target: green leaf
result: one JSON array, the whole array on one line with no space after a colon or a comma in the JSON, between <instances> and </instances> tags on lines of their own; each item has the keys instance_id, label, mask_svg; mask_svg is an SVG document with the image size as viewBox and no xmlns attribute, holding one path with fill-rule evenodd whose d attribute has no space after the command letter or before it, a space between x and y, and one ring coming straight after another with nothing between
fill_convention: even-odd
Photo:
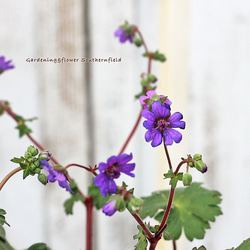
<instances>
[{"instance_id":1,"label":"green leaf","mask_svg":"<svg viewBox=\"0 0 250 250\"><path fill-rule=\"evenodd\" d=\"M80 193L79 195L79 190L75 181L74 182L73 178L70 184L70 187L73 192L74 192L71 197L64 202L64 206L65 212L67 215L72 214L73 214L73 207L75 203L75 202L80 201L84 201L85 199Z\"/></svg>"},{"instance_id":2,"label":"green leaf","mask_svg":"<svg viewBox=\"0 0 250 250\"><path fill-rule=\"evenodd\" d=\"M138 234L133 236L133 239L138 239L138 241L136 245L135 246L135 250L146 250L147 248L148 242L144 232L140 226L138 225L137 227L139 231Z\"/></svg>"},{"instance_id":3,"label":"green leaf","mask_svg":"<svg viewBox=\"0 0 250 250\"><path fill-rule=\"evenodd\" d=\"M203 246L201 246L197 249L197 247L194 247L192 250L206 250L205 246L201 245Z\"/></svg>"},{"instance_id":4,"label":"green leaf","mask_svg":"<svg viewBox=\"0 0 250 250\"><path fill-rule=\"evenodd\" d=\"M230 250L249 250L250 248L250 238L246 239L248 240L243 241L243 243L236 248L227 249Z\"/></svg>"},{"instance_id":5,"label":"green leaf","mask_svg":"<svg viewBox=\"0 0 250 250\"><path fill-rule=\"evenodd\" d=\"M38 243L34 244L27 249L28 250L51 250L51 248L50 248L44 243Z\"/></svg>"},{"instance_id":6,"label":"green leaf","mask_svg":"<svg viewBox=\"0 0 250 250\"><path fill-rule=\"evenodd\" d=\"M22 163L26 160L25 159L24 157L19 157L21 158L14 157L14 158L9 161L11 161L15 163Z\"/></svg>"},{"instance_id":7,"label":"green leaf","mask_svg":"<svg viewBox=\"0 0 250 250\"><path fill-rule=\"evenodd\" d=\"M179 239L183 228L185 234L187 238L191 241L195 238L200 239L204 238L205 233L205 229L210 228L209 221L215 221L215 217L222 214L220 207L217 205L221 202L220 193L216 191L211 191L201 187L201 183L192 183L189 187L176 189L172 206L167 222L168 226L166 227L167 234L164 235L172 235L164 238L168 240L171 238L175 240ZM168 202L169 190L165 191L161 191L153 193L150 197L143 197L144 203L142 209L139 213L142 218L145 218L146 216L155 217L159 221L161 221L164 211Z\"/></svg>"},{"instance_id":8,"label":"green leaf","mask_svg":"<svg viewBox=\"0 0 250 250\"><path fill-rule=\"evenodd\" d=\"M88 195L94 198L93 204L94 204L97 209L101 209L107 202L109 198L109 195L106 196L108 197L103 197L103 196L100 191L100 188L99 187L94 185L94 183L91 183L93 184L88 187Z\"/></svg>"},{"instance_id":9,"label":"green leaf","mask_svg":"<svg viewBox=\"0 0 250 250\"><path fill-rule=\"evenodd\" d=\"M165 180L167 178L171 178L175 177L175 175L172 169L167 172L169 173L164 174Z\"/></svg>"},{"instance_id":10,"label":"green leaf","mask_svg":"<svg viewBox=\"0 0 250 250\"><path fill-rule=\"evenodd\" d=\"M31 133L32 131L25 123L21 122L20 124L19 122L19 125L15 127L15 128L19 130L19 136L20 138L27 133Z\"/></svg>"}]
</instances>

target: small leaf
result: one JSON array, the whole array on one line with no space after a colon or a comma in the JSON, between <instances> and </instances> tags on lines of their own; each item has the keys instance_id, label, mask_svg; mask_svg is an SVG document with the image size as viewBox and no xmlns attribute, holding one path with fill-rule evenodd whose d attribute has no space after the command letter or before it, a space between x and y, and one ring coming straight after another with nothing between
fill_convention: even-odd
<instances>
[{"instance_id":1,"label":"small leaf","mask_svg":"<svg viewBox=\"0 0 250 250\"><path fill-rule=\"evenodd\" d=\"M19 157L21 158L14 157L14 158L9 161L11 161L15 163L22 163L26 160L25 159L24 157Z\"/></svg>"},{"instance_id":2,"label":"small leaf","mask_svg":"<svg viewBox=\"0 0 250 250\"><path fill-rule=\"evenodd\" d=\"M140 226L137 226L138 230L139 230L138 234L133 236L133 239L138 239L138 241L136 245L135 246L135 250L146 250L147 248L148 242L144 232Z\"/></svg>"},{"instance_id":3,"label":"small leaf","mask_svg":"<svg viewBox=\"0 0 250 250\"><path fill-rule=\"evenodd\" d=\"M236 248L234 249L237 250L249 250L250 248L250 238L246 239L248 240L243 241L243 243Z\"/></svg>"},{"instance_id":4,"label":"small leaf","mask_svg":"<svg viewBox=\"0 0 250 250\"><path fill-rule=\"evenodd\" d=\"M38 243L34 244L27 249L28 250L51 250L51 248L50 248L44 243Z\"/></svg>"},{"instance_id":5,"label":"small leaf","mask_svg":"<svg viewBox=\"0 0 250 250\"><path fill-rule=\"evenodd\" d=\"M22 123L19 124L19 125L15 127L15 128L19 130L19 136L20 138L26 134L27 133L31 133L32 131L26 124Z\"/></svg>"},{"instance_id":6,"label":"small leaf","mask_svg":"<svg viewBox=\"0 0 250 250\"><path fill-rule=\"evenodd\" d=\"M103 197L103 196L100 191L100 188L99 187L94 185L94 183L91 183L93 184L88 187L88 195L94 198L93 204L94 204L97 209L101 209L107 202L109 198L109 195L106 196L108 197Z\"/></svg>"},{"instance_id":7,"label":"small leaf","mask_svg":"<svg viewBox=\"0 0 250 250\"><path fill-rule=\"evenodd\" d=\"M171 178L175 177L175 175L172 169L167 172L169 173L164 174L165 180L167 178Z\"/></svg>"},{"instance_id":8,"label":"small leaf","mask_svg":"<svg viewBox=\"0 0 250 250\"><path fill-rule=\"evenodd\" d=\"M201 246L197 249L197 247L194 247L192 250L206 250L205 246L201 245L203 246Z\"/></svg>"}]
</instances>

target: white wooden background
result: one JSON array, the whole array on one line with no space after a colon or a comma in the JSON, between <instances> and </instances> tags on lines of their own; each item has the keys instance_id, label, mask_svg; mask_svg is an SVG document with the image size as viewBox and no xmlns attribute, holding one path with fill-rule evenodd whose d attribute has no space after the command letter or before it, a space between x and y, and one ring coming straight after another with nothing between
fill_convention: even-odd
<instances>
[{"instance_id":1,"label":"white wooden background","mask_svg":"<svg viewBox=\"0 0 250 250\"><path fill-rule=\"evenodd\" d=\"M246 0L230 1L182 0L96 1L64 1L0 0L0 54L14 61L16 69L5 73L0 77L0 99L9 99L15 111L26 117L38 116L39 120L33 123L34 136L39 139L46 148L50 149L62 165L73 162L87 165L105 161L110 155L117 154L131 129L139 111L139 105L134 100L134 94L139 92L139 74L146 70L146 61L139 57L142 52L129 44L120 44L113 36L114 30L126 20L139 26L143 33L150 49L154 50L158 48L167 55L168 61L164 65L154 64L153 71L158 75L161 93L168 95L173 102L173 111L181 111L187 124L182 143L170 148L176 165L181 156L191 153L201 152L210 169L205 175L194 174L194 181L203 181L205 187L219 190L223 196L222 209L224 214L211 224L212 229L207 232L205 239L186 244L184 239L177 249L187 249L204 244L208 249L219 250L236 246L249 236L250 206L248 197L250 188L248 163L250 159L248 145L250 134L248 130L250 100L248 96L250 73L250 35L250 2ZM65 216L62 205L68 194L54 185L49 185L45 188L34 178L29 178L23 183L21 172L9 181L0 194L0 207L7 210L7 221L11 224L11 228L5 228L10 240L17 249L22 249L37 241L45 241L55 250L84 249L85 219L85 212L80 203L75 206L74 216ZM144 142L144 129L140 128L126 152L133 152L136 165L136 180L125 179L132 186L136 187L136 195L147 195L153 190L167 187L166 182L162 180L162 167L155 168L155 161L160 166L165 166L165 159L161 150L152 149L150 145ZM125 213L108 218L99 212L95 216L95 250L128 250L133 248L132 234L136 232L136 223ZM25 138L18 140L14 122L5 115L0 119L0 155L1 159L0 176L4 176L16 166L8 160L15 156L21 156L30 142ZM65 64L43 63L26 63L27 57L71 57L75 58L90 57L104 58L109 57L122 57L122 63L71 63ZM70 169L70 174L76 178L84 191L89 180L81 169ZM172 249L162 244L157 249Z\"/></svg>"}]
</instances>

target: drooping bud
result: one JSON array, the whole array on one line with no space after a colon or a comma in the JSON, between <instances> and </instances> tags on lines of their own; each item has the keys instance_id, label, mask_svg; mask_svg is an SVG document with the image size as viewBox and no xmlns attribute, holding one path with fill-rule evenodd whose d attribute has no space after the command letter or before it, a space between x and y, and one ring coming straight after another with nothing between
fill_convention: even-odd
<instances>
[{"instance_id":1,"label":"drooping bud","mask_svg":"<svg viewBox=\"0 0 250 250\"><path fill-rule=\"evenodd\" d=\"M207 165L201 160L197 161L194 163L195 168L199 171L203 173L207 172Z\"/></svg>"},{"instance_id":2,"label":"drooping bud","mask_svg":"<svg viewBox=\"0 0 250 250\"><path fill-rule=\"evenodd\" d=\"M116 200L113 200L107 203L103 206L102 211L104 213L108 216L112 216L117 210L117 208L115 206Z\"/></svg>"},{"instance_id":3,"label":"drooping bud","mask_svg":"<svg viewBox=\"0 0 250 250\"><path fill-rule=\"evenodd\" d=\"M41 173L39 174L38 175L38 180L44 185L46 185L48 182L47 176L45 174Z\"/></svg>"},{"instance_id":4,"label":"drooping bud","mask_svg":"<svg viewBox=\"0 0 250 250\"><path fill-rule=\"evenodd\" d=\"M137 37L134 37L133 40L134 44L138 47L140 47L142 45L142 41Z\"/></svg>"},{"instance_id":5,"label":"drooping bud","mask_svg":"<svg viewBox=\"0 0 250 250\"><path fill-rule=\"evenodd\" d=\"M188 173L187 173L183 175L183 179L182 179L184 187L185 186L190 186L190 185L192 182L192 175Z\"/></svg>"}]
</instances>

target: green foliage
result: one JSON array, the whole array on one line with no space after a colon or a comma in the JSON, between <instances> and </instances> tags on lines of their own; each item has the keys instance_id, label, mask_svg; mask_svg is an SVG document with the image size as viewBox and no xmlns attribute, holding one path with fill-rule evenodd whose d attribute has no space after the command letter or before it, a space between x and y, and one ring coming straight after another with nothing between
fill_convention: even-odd
<instances>
[{"instance_id":1,"label":"green foliage","mask_svg":"<svg viewBox=\"0 0 250 250\"><path fill-rule=\"evenodd\" d=\"M69 183L71 189L74 193L72 194L71 192L71 197L64 202L64 206L65 212L68 216L68 214L73 214L73 207L75 203L75 202L80 201L84 201L85 199L80 193L79 195L79 190L75 181L73 179L70 184Z\"/></svg>"},{"instance_id":2,"label":"green foliage","mask_svg":"<svg viewBox=\"0 0 250 250\"><path fill-rule=\"evenodd\" d=\"M220 207L217 205L221 202L220 193L216 191L211 191L201 187L201 183L192 183L189 187L176 189L172 206L167 222L167 227L164 233L164 239L168 240L171 239L178 240L181 234L183 228L187 239L191 241L195 238L200 239L204 238L205 233L205 229L210 228L209 222L215 222L215 216L222 214ZM147 216L154 217L156 220L161 221L165 208L168 202L169 190L165 190L152 193L152 195L148 197L143 197L144 203L142 209L139 213L143 219Z\"/></svg>"},{"instance_id":3,"label":"green foliage","mask_svg":"<svg viewBox=\"0 0 250 250\"><path fill-rule=\"evenodd\" d=\"M50 248L44 243L38 243L34 244L27 249L28 250L51 250L51 248Z\"/></svg>"},{"instance_id":4,"label":"green foliage","mask_svg":"<svg viewBox=\"0 0 250 250\"><path fill-rule=\"evenodd\" d=\"M12 248L11 246L8 242L6 238L5 229L4 231L3 225L5 224L9 226L11 226L5 221L5 217L4 215L6 214L5 210L1 209L0 210L0 249L3 250L14 250L13 246Z\"/></svg>"},{"instance_id":5,"label":"green foliage","mask_svg":"<svg viewBox=\"0 0 250 250\"><path fill-rule=\"evenodd\" d=\"M138 234L133 236L133 239L138 239L138 240L137 244L136 244L134 249L137 250L145 250L147 248L148 242L145 234L141 227L138 225L137 227L139 231Z\"/></svg>"},{"instance_id":6,"label":"green foliage","mask_svg":"<svg viewBox=\"0 0 250 250\"><path fill-rule=\"evenodd\" d=\"M11 161L18 164L23 170L23 179L30 175L35 176L33 175L38 174L38 179L42 184L46 184L47 183L47 179L45 175L41 174L40 173L43 168L43 166L44 165L40 164L37 154L38 154L38 149L33 146L29 146L27 149L27 150L24 155L24 157L22 156L18 158L16 157L14 157Z\"/></svg>"},{"instance_id":7,"label":"green foliage","mask_svg":"<svg viewBox=\"0 0 250 250\"><path fill-rule=\"evenodd\" d=\"M194 247L192 250L206 250L205 246L201 245L203 246L201 246L197 249L197 247Z\"/></svg>"},{"instance_id":8,"label":"green foliage","mask_svg":"<svg viewBox=\"0 0 250 250\"><path fill-rule=\"evenodd\" d=\"M18 122L18 126L14 127L19 130L19 136L20 138L27 133L31 133L33 131L24 123L28 121L29 122L31 122L36 119L38 118L35 117L27 119L25 119L21 116L17 115L16 118Z\"/></svg>"},{"instance_id":9,"label":"green foliage","mask_svg":"<svg viewBox=\"0 0 250 250\"><path fill-rule=\"evenodd\" d=\"M109 199L109 195L106 196L108 197L103 197L103 196L100 191L99 187L94 185L94 183L91 183L93 184L88 187L88 195L94 198L93 202L94 206L98 209L100 209L106 204Z\"/></svg>"},{"instance_id":10,"label":"green foliage","mask_svg":"<svg viewBox=\"0 0 250 250\"><path fill-rule=\"evenodd\" d=\"M248 240L243 241L243 243L236 248L232 247L234 248L226 249L229 250L249 250L250 248L250 238L246 239Z\"/></svg>"},{"instance_id":11,"label":"green foliage","mask_svg":"<svg viewBox=\"0 0 250 250\"><path fill-rule=\"evenodd\" d=\"M166 60L166 59L165 55L158 52L158 49L157 51L153 53L153 58L152 59L162 62L165 62ZM151 55L152 53L144 53L143 56L146 57L151 57Z\"/></svg>"},{"instance_id":12,"label":"green foliage","mask_svg":"<svg viewBox=\"0 0 250 250\"><path fill-rule=\"evenodd\" d=\"M167 172L169 173L164 174L165 179L170 178L170 182L169 183L173 189L176 187L178 181L181 181L183 178L183 174L182 172L178 173L175 177L175 175L172 169Z\"/></svg>"}]
</instances>

